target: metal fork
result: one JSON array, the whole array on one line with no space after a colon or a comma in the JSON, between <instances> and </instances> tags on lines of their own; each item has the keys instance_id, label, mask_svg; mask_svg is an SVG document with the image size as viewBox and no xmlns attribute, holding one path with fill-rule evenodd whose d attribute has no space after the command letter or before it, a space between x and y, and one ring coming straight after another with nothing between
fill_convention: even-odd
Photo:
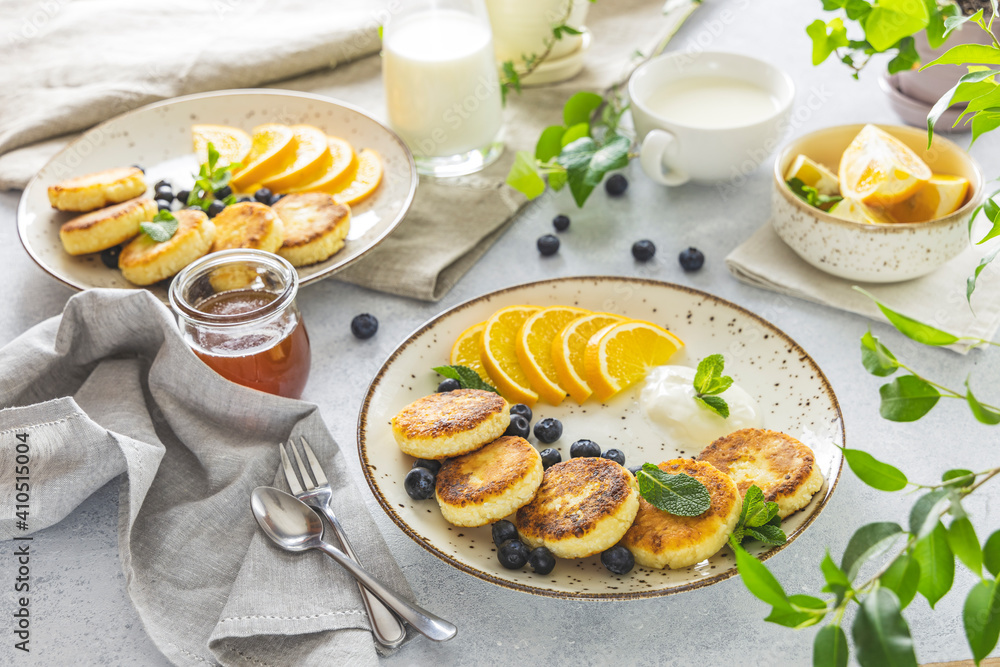
<instances>
[{"instance_id":1,"label":"metal fork","mask_svg":"<svg viewBox=\"0 0 1000 667\"><path fill-rule=\"evenodd\" d=\"M287 442L297 464L298 473L302 480L301 485L284 445L279 444L284 474L293 495L320 512L325 516L342 546L346 555L355 562L359 562L340 523L331 507L332 491L329 483L313 451L304 437L300 439L308 464L304 463L292 441ZM366 588L358 582L361 596L370 620L375 639L381 644L390 648L398 646L403 642L406 636L406 630L399 618Z\"/></svg>"}]
</instances>

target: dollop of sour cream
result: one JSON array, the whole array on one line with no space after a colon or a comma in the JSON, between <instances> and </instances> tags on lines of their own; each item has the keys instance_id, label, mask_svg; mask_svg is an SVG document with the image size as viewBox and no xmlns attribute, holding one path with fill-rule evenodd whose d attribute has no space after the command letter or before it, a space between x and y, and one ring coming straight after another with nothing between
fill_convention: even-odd
<instances>
[{"instance_id":1,"label":"dollop of sour cream","mask_svg":"<svg viewBox=\"0 0 1000 667\"><path fill-rule=\"evenodd\" d=\"M693 383L696 370L685 366L668 366L655 367L648 373L640 397L640 406L645 417L657 427L677 445L685 445L699 450L718 438L743 428L760 428L762 424L760 410L755 401L747 392L735 383L719 395L728 403L730 414L729 418L724 418L695 399L696 392Z\"/></svg>"}]
</instances>

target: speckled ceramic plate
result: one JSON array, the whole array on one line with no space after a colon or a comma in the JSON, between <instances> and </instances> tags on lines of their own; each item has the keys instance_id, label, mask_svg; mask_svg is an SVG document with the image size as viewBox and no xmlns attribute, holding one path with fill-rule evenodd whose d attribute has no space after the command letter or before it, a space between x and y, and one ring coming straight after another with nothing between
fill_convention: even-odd
<instances>
[{"instance_id":1,"label":"speckled ceramic plate","mask_svg":"<svg viewBox=\"0 0 1000 667\"><path fill-rule=\"evenodd\" d=\"M199 123L230 125L249 131L256 125L269 122L310 124L350 142L356 150L371 148L378 152L384 163L383 181L371 197L352 207L352 224L344 248L325 261L298 269L302 285L321 279L349 265L384 239L402 220L412 202L418 179L411 154L397 135L362 110L330 98L291 91L258 89L222 91L192 95L152 104L121 115L91 129L58 153L28 184L18 206L17 223L20 240L34 261L44 270L68 286L81 290L94 287L135 288L117 269L106 268L97 254L74 257L64 252L58 234L59 226L76 215L52 210L47 197L47 187L64 179L113 167L140 164L146 171L146 181L150 187L162 178L171 181L178 190L191 186L199 166L192 148L191 125ZM149 288L166 301L166 282Z\"/></svg>"},{"instance_id":2,"label":"speckled ceramic plate","mask_svg":"<svg viewBox=\"0 0 1000 667\"><path fill-rule=\"evenodd\" d=\"M430 368L447 362L452 342L462 330L489 317L496 309L513 304L572 305L652 321L669 328L688 344L670 362L692 366L709 354L724 353L727 373L757 400L766 427L793 435L813 449L826 482L807 507L783 520L790 546L818 515L838 482L843 458L835 445L844 445L844 429L838 401L825 376L806 351L773 325L743 308L706 293L663 282L614 277L579 277L537 282L490 293L450 309L422 326L394 351L374 379L366 395L359 420L359 451L367 481L386 514L412 539L439 558L462 571L507 588L553 597L585 599L631 599L665 595L713 584L736 574L734 559L727 546L711 558L686 569L660 571L637 567L625 576L614 576L601 565L599 556L575 560L559 560L550 575L536 575L527 567L519 571L506 570L497 560L490 527L462 528L445 522L434 499L414 502L404 491L403 480L414 459L402 453L395 444L389 423L393 415L413 400L433 392L440 379ZM570 444L580 438L590 438L605 448L617 447L626 454L626 466L697 455L699 451L671 446L639 410L636 387L602 404L590 399L582 407L569 398L558 408L540 402L534 407L533 423L544 416L561 419L565 430L555 445L566 461ZM762 545L748 542L748 548L766 559L785 547L766 550Z\"/></svg>"}]
</instances>

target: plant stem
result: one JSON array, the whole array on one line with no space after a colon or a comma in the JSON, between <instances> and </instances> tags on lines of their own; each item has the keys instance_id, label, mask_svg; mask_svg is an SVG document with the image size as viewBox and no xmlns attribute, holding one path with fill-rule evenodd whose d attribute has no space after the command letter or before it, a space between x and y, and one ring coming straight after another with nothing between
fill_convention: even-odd
<instances>
[{"instance_id":1,"label":"plant stem","mask_svg":"<svg viewBox=\"0 0 1000 667\"><path fill-rule=\"evenodd\" d=\"M543 41L544 51L540 54L533 54L526 68L522 71L517 73L520 78L529 76L549 57L558 39L553 35L547 37ZM573 9L574 2L586 0L566 0L566 13L559 19L557 24L553 27L553 31L566 26Z\"/></svg>"}]
</instances>

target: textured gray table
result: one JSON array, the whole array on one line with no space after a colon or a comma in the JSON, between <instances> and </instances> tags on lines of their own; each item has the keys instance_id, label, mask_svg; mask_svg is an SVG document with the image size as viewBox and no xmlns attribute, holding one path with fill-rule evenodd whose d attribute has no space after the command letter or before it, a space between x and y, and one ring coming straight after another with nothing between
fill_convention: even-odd
<instances>
[{"instance_id":1,"label":"textured gray table","mask_svg":"<svg viewBox=\"0 0 1000 667\"><path fill-rule=\"evenodd\" d=\"M355 468L355 480L422 605L460 625L458 638L442 646L417 638L389 661L393 664L809 664L814 630L796 632L762 622L767 610L735 578L695 592L649 600L622 602L568 602L509 591L455 571L417 546L383 515L368 491L357 463L355 432L357 415L367 383L393 348L421 323L449 306L493 289L544 278L598 273L648 277L688 285L720 295L764 316L803 345L829 376L844 410L848 442L898 465L914 479L931 483L947 467L981 468L997 450L999 431L973 422L964 404L949 401L916 425L893 424L878 417L877 379L865 374L859 360L858 339L870 324L862 318L750 288L733 280L724 267L723 257L769 218L769 164L758 168L724 201L715 188L691 186L668 190L651 185L633 164L626 172L631 184L626 197L612 200L599 190L586 210L578 211L565 192L526 212L440 304L426 304L378 294L330 280L306 288L299 297L315 347L312 376L304 398L320 405L326 422ZM127 596L116 545L117 482L111 482L61 523L39 534L33 544L32 655L14 654L6 622L0 622L0 664L167 664L145 634ZM673 48L725 50L756 54L788 70L798 86L794 133L849 122L897 122L876 84L876 65L857 83L837 63L811 68L805 26L819 14L820 2L737 1L705 5L677 37ZM828 546L837 559L856 527L873 520L905 521L913 496L875 492L846 471L826 510L794 545L768 562L789 593L814 593L823 585L818 565ZM15 230L16 193L0 193L0 255L5 287L0 294L0 345L34 324L59 313L71 292L38 269L19 245ZM932 611L921 597L906 612L922 663L970 657L960 622L962 601L975 580L960 567L953 591ZM909 345L887 326L871 327L916 367L949 386L960 386L970 371L984 389L1000 374L1000 351L963 356ZM981 537L998 526L999 484L968 501ZM535 238L552 230L550 220L557 213L568 213L573 221L557 256L542 259L535 251ZM376 338L358 342L348 331L351 317L367 310L382 323ZM999 141L986 139L973 152L990 178L1000 173ZM691 244L703 250L708 260L700 273L684 274L676 261L677 253ZM8 618L14 565L5 546L0 566L1 609ZM652 238L659 249L654 261L642 266L632 259L629 246L637 239Z\"/></svg>"}]
</instances>

